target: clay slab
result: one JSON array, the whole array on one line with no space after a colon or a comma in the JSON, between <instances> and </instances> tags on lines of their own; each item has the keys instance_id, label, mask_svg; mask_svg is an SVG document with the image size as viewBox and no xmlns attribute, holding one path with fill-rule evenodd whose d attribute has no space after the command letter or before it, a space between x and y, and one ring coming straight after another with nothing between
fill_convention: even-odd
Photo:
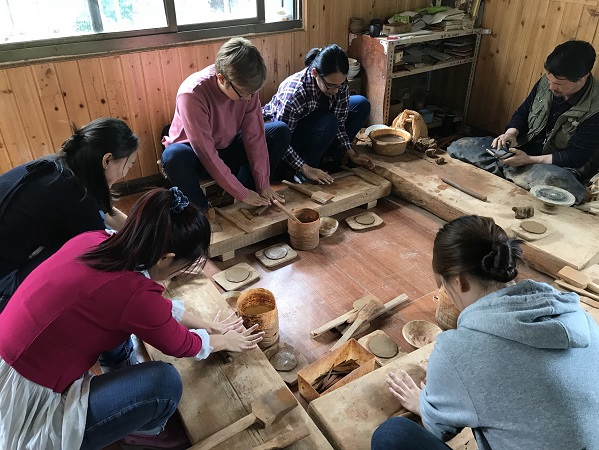
<instances>
[{"instance_id":1,"label":"clay slab","mask_svg":"<svg viewBox=\"0 0 599 450\"><path fill-rule=\"evenodd\" d=\"M380 330L376 330L371 333L359 339L358 342L361 345L366 349L370 351L369 346L370 340L374 337L380 336L384 336L390 338L384 331ZM375 355L377 363L381 366L388 364L408 354L400 350L394 357L389 358L385 358L379 357Z\"/></svg>"},{"instance_id":2,"label":"clay slab","mask_svg":"<svg viewBox=\"0 0 599 450\"><path fill-rule=\"evenodd\" d=\"M520 225L523 230L534 234L544 234L547 230L547 228L542 224L536 221L528 220L527 221L523 221Z\"/></svg>"},{"instance_id":3,"label":"clay slab","mask_svg":"<svg viewBox=\"0 0 599 450\"><path fill-rule=\"evenodd\" d=\"M547 222L540 219L535 218L535 222L537 222L546 228L545 232L541 234L537 234L529 232L522 228L521 223L518 223L511 226L511 229L515 235L527 241L533 241L548 237L550 235L554 232L553 228L549 226Z\"/></svg>"},{"instance_id":4,"label":"clay slab","mask_svg":"<svg viewBox=\"0 0 599 450\"><path fill-rule=\"evenodd\" d=\"M257 251L255 255L259 262L265 267L270 268L282 265L296 258L298 253L293 249L286 243L281 243L271 247ZM285 256L279 259L272 259L267 257L265 253L268 250L274 247L278 247L286 249L287 252Z\"/></svg>"},{"instance_id":5,"label":"clay slab","mask_svg":"<svg viewBox=\"0 0 599 450\"><path fill-rule=\"evenodd\" d=\"M279 344L265 350L264 353L267 358L270 362L270 358L278 352L283 350L293 352L297 359L298 364L293 370L289 371L276 371L287 385L292 386L297 383L297 375L299 371L309 365L307 359L299 352L295 348L288 344L283 342L279 342Z\"/></svg>"},{"instance_id":6,"label":"clay slab","mask_svg":"<svg viewBox=\"0 0 599 450\"><path fill-rule=\"evenodd\" d=\"M246 280L250 275L250 270L244 268L239 266L234 266L225 270L225 277L229 282L234 283L240 283Z\"/></svg>"},{"instance_id":7,"label":"clay slab","mask_svg":"<svg viewBox=\"0 0 599 450\"><path fill-rule=\"evenodd\" d=\"M383 220L377 215L371 212L363 213L352 216L345 219L347 224L354 230L361 230L370 228L378 226L382 224ZM374 219L372 223L368 224L360 223L356 220L357 216L361 222L367 222L366 217L364 217L369 215L372 216Z\"/></svg>"},{"instance_id":8,"label":"clay slab","mask_svg":"<svg viewBox=\"0 0 599 450\"><path fill-rule=\"evenodd\" d=\"M240 263L224 271L218 272L212 277L214 281L218 283L221 287L227 291L237 290L242 287L245 286L259 278L258 272L246 263ZM225 274L227 271L235 267L239 267L249 271L249 276L244 280L240 282L235 283L228 280Z\"/></svg>"}]
</instances>

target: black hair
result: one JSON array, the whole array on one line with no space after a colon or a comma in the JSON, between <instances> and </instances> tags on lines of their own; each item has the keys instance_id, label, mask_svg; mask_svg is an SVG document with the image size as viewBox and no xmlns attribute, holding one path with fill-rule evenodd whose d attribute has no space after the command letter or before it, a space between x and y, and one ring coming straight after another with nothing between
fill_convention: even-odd
<instances>
[{"instance_id":1,"label":"black hair","mask_svg":"<svg viewBox=\"0 0 599 450\"><path fill-rule=\"evenodd\" d=\"M89 123L79 130L75 129L73 135L63 143L55 161L60 171L70 171L80 182L88 195L95 199L103 211L112 214L112 196L104 172L102 160L106 153L111 153L114 160L117 160L130 157L138 148L138 138L122 120L111 118L99 118Z\"/></svg>"},{"instance_id":2,"label":"black hair","mask_svg":"<svg viewBox=\"0 0 599 450\"><path fill-rule=\"evenodd\" d=\"M210 241L210 225L202 211L196 206L188 202L178 189L174 188L169 189L157 188L146 193L135 203L122 229L92 250L80 256L80 260L96 270L107 271L147 270L157 264L161 257L168 253L174 253L176 260L188 262L188 266L198 263L203 264L208 254L208 248ZM186 203L181 203L181 197L185 199Z\"/></svg>"},{"instance_id":3,"label":"black hair","mask_svg":"<svg viewBox=\"0 0 599 450\"><path fill-rule=\"evenodd\" d=\"M574 82L579 80L584 76L591 72L596 58L596 53L592 45L586 41L576 40L570 40L557 46L547 58L544 65L545 70L549 73L557 77L563 77L570 81Z\"/></svg>"},{"instance_id":4,"label":"black hair","mask_svg":"<svg viewBox=\"0 0 599 450\"><path fill-rule=\"evenodd\" d=\"M520 247L521 240L509 238L503 229L496 224L492 218L471 215L458 218L444 225L438 233L434 241L432 266L434 272L446 279L463 274L471 275L484 282L509 282L517 277L517 262L521 259L522 251Z\"/></svg>"},{"instance_id":5,"label":"black hair","mask_svg":"<svg viewBox=\"0 0 599 450\"><path fill-rule=\"evenodd\" d=\"M304 62L306 67L314 67L321 76L326 76L333 73L341 73L345 75L349 72L349 62L346 53L337 44L331 44L322 48L314 48L307 52Z\"/></svg>"}]
</instances>

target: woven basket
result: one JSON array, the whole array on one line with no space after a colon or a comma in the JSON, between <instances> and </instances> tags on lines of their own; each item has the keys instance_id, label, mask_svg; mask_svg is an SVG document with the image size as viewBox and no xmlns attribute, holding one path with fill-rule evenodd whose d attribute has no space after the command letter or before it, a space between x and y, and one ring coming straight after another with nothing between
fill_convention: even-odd
<instances>
[{"instance_id":1,"label":"woven basket","mask_svg":"<svg viewBox=\"0 0 599 450\"><path fill-rule=\"evenodd\" d=\"M268 348L278 342L279 338L279 330L278 311L274 295L268 290L261 288L257 288L247 290L241 293L237 300L237 305L238 313L243 319L244 327L249 328L255 324L259 324L256 332L263 331L265 334L263 340L257 345L262 349Z\"/></svg>"},{"instance_id":2,"label":"woven basket","mask_svg":"<svg viewBox=\"0 0 599 450\"><path fill-rule=\"evenodd\" d=\"M436 320L438 324L443 330L456 329L457 327L457 320L460 312L448 296L444 288L440 288L438 294L434 298L437 303L436 314Z\"/></svg>"}]
</instances>

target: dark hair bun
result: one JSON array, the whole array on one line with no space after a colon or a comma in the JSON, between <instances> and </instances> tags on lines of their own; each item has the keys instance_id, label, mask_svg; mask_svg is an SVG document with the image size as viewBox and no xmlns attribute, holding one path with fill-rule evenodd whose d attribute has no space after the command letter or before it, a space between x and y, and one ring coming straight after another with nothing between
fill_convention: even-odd
<instances>
[{"instance_id":1,"label":"dark hair bun","mask_svg":"<svg viewBox=\"0 0 599 450\"><path fill-rule=\"evenodd\" d=\"M484 256L481 263L483 271L487 273L494 280L501 282L509 282L516 278L517 274L516 264L519 257L519 248L516 242L509 239L498 241L493 243L491 252Z\"/></svg>"}]
</instances>

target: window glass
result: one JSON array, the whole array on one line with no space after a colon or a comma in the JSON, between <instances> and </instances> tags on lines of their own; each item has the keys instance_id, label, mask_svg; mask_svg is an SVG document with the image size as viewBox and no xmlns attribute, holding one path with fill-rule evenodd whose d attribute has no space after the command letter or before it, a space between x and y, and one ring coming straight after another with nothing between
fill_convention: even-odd
<instances>
[{"instance_id":1,"label":"window glass","mask_svg":"<svg viewBox=\"0 0 599 450\"><path fill-rule=\"evenodd\" d=\"M257 0L175 0L175 8L178 25L184 25L244 19L248 19L257 17Z\"/></svg>"}]
</instances>

